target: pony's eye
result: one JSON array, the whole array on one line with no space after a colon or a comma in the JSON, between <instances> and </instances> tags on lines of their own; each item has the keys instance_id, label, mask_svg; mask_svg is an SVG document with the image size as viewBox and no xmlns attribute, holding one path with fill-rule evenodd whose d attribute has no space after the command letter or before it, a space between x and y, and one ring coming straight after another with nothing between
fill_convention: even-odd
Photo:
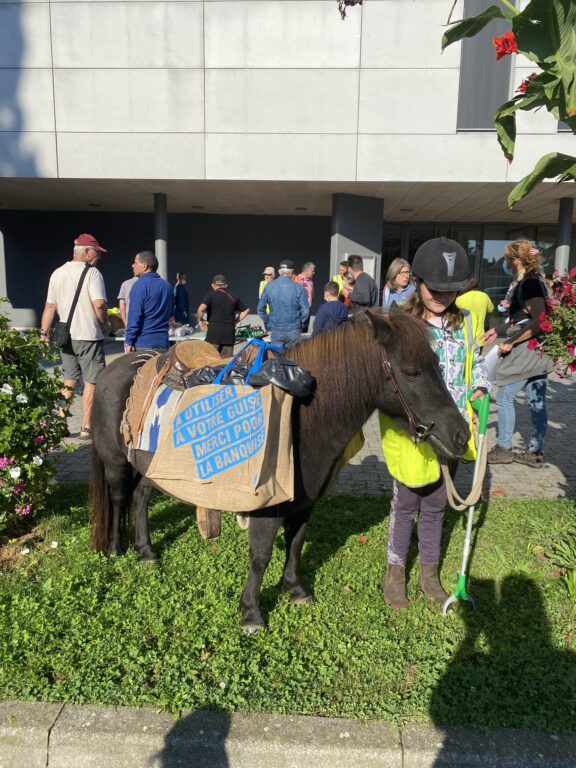
<instances>
[{"instance_id":1,"label":"pony's eye","mask_svg":"<svg viewBox=\"0 0 576 768\"><path fill-rule=\"evenodd\" d=\"M403 372L405 377L409 379L416 379L420 374L421 373L419 369L411 368L407 369L406 368Z\"/></svg>"}]
</instances>

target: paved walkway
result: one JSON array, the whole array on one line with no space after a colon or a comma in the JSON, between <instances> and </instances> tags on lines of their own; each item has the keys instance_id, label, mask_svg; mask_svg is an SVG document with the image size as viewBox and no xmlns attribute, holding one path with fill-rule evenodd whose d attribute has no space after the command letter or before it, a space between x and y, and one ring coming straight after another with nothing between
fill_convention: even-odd
<instances>
[{"instance_id":1,"label":"paved walkway","mask_svg":"<svg viewBox=\"0 0 576 768\"><path fill-rule=\"evenodd\" d=\"M538 470L519 464L488 466L484 483L484 495L487 499L492 495L533 498L551 498L576 497L576 463L574 459L574 437L576 430L576 377L561 379L554 375L549 379L548 394L548 406L549 424L546 443L546 465ZM377 419L375 414L367 423L364 430L366 440L364 448L341 473L336 484L332 490L332 494L375 495L391 491L392 481L382 457ZM71 454L62 453L58 471L59 482L87 481L89 473L90 444L77 438L80 427L80 398L76 398L69 426L73 435L68 441L78 449ZM517 408L517 431L514 437L515 447L524 447L523 439L530 434L530 411L521 394ZM466 494L471 487L473 466L460 465L456 485L461 494ZM497 415L496 406L492 401L488 433L488 448L495 444ZM106 346L109 361L121 352L119 342L108 342Z\"/></svg>"}]
</instances>

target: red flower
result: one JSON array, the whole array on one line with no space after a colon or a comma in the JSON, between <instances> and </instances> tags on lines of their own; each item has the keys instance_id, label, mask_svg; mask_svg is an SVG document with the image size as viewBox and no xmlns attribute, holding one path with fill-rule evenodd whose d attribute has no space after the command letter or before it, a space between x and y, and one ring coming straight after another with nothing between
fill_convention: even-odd
<instances>
[{"instance_id":1,"label":"red flower","mask_svg":"<svg viewBox=\"0 0 576 768\"><path fill-rule=\"evenodd\" d=\"M576 278L576 267L570 271L569 276L571 279Z\"/></svg>"},{"instance_id":2,"label":"red flower","mask_svg":"<svg viewBox=\"0 0 576 768\"><path fill-rule=\"evenodd\" d=\"M576 361L574 361L569 364L569 369L572 371L576 371Z\"/></svg>"},{"instance_id":3,"label":"red flower","mask_svg":"<svg viewBox=\"0 0 576 768\"><path fill-rule=\"evenodd\" d=\"M509 30L500 37L495 37L492 42L496 48L496 57L498 61L505 56L512 53L518 52L517 42L513 31Z\"/></svg>"},{"instance_id":4,"label":"red flower","mask_svg":"<svg viewBox=\"0 0 576 768\"><path fill-rule=\"evenodd\" d=\"M570 355L574 356L576 347L572 344L568 344L566 347Z\"/></svg>"},{"instance_id":5,"label":"red flower","mask_svg":"<svg viewBox=\"0 0 576 768\"><path fill-rule=\"evenodd\" d=\"M528 86L533 79L537 76L536 72L529 74L529 76L523 80L515 92L516 93L524 94ZM501 57L496 57L499 58Z\"/></svg>"},{"instance_id":6,"label":"red flower","mask_svg":"<svg viewBox=\"0 0 576 768\"><path fill-rule=\"evenodd\" d=\"M541 321L539 326L540 330L546 333L548 333L552 331L553 330L553 326L551 322L547 320Z\"/></svg>"},{"instance_id":7,"label":"red flower","mask_svg":"<svg viewBox=\"0 0 576 768\"><path fill-rule=\"evenodd\" d=\"M528 349L533 350L537 349L539 347L539 343L537 339L533 336L528 342L527 347Z\"/></svg>"}]
</instances>

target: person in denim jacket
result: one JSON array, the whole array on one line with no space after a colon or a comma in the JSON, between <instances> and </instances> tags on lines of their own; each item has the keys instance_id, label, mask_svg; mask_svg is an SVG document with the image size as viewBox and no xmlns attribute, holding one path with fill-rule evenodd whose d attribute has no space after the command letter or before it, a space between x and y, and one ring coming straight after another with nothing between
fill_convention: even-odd
<instances>
[{"instance_id":1,"label":"person in denim jacket","mask_svg":"<svg viewBox=\"0 0 576 768\"><path fill-rule=\"evenodd\" d=\"M294 281L294 262L285 259L279 266L277 279L266 285L259 299L257 310L266 330L270 332L271 342L283 348L300 340L302 330L309 318L310 309L306 292L302 285ZM265 310L269 307L269 313Z\"/></svg>"}]
</instances>

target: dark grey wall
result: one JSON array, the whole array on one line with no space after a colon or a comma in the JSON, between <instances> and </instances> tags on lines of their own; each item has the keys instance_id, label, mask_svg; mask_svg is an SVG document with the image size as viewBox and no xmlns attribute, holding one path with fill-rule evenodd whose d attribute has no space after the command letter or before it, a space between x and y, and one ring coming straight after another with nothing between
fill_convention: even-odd
<instances>
[{"instance_id":1,"label":"dark grey wall","mask_svg":"<svg viewBox=\"0 0 576 768\"><path fill-rule=\"evenodd\" d=\"M330 236L331 226L329 217L246 216L194 214L173 214L168 216L168 265L170 282L174 282L177 270L187 272L191 305L195 309L210 286L211 276L220 272L227 276L230 287L255 313L262 270L268 265L277 266L282 258L291 258L299 269L306 260L317 264L314 310L322 300L322 286L329 278ZM0 229L4 233L8 294L15 308L32 307L40 313L44 304L49 276L53 270L71 257L74 237L83 232L93 234L107 251L99 267L104 276L110 306L115 305L118 288L122 281L132 276L131 264L136 251L154 248L154 224L152 214L134 214L0 211Z\"/></svg>"}]
</instances>

